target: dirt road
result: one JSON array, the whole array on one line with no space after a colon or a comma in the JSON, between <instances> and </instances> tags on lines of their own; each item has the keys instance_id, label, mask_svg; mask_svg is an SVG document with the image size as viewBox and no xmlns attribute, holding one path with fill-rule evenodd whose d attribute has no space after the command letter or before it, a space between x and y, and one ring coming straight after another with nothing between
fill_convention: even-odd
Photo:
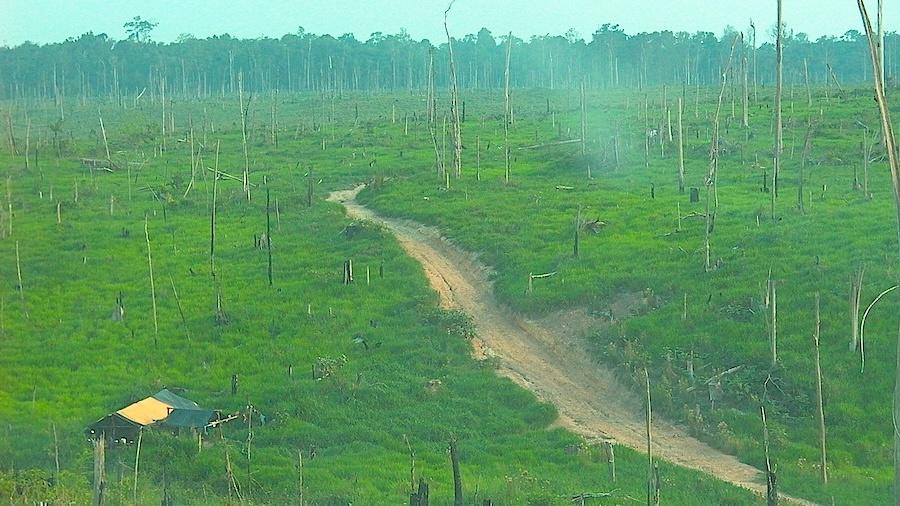
<instances>
[{"instance_id":1,"label":"dirt road","mask_svg":"<svg viewBox=\"0 0 900 506\"><path fill-rule=\"evenodd\" d=\"M610 371L592 360L578 339L579 325L570 326L568 322L579 318L554 318L543 321L532 321L513 314L495 301L489 275L489 270L476 259L447 241L434 229L410 221L384 218L354 200L364 186L332 193L328 200L342 204L350 217L379 224L394 234L406 252L421 263L432 287L439 293L442 307L462 310L474 320L481 341L475 343L475 355L493 355L499 358L499 373L536 394L540 399L556 406L560 416L558 424L590 440L609 439L642 452L646 451L645 419L643 401L618 382ZM684 429L654 416L652 424L654 456L685 467L702 471L723 480L761 494L765 493L765 479L761 471L715 449L688 435ZM783 497L798 504L813 504L800 500Z\"/></svg>"}]
</instances>

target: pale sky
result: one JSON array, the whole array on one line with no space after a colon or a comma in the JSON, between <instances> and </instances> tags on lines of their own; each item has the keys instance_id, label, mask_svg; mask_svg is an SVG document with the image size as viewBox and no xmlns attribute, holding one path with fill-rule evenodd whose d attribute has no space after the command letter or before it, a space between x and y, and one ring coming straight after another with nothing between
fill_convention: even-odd
<instances>
[{"instance_id":1,"label":"pale sky","mask_svg":"<svg viewBox=\"0 0 900 506\"><path fill-rule=\"evenodd\" d=\"M15 45L27 40L40 43L59 41L91 30L119 39L126 37L122 24L136 15L160 23L153 35L154 40L172 42L180 33L189 33L201 38L226 33L243 38L265 35L275 37L295 32L299 25L314 33L340 35L351 31L364 42L372 32L396 33L404 27L415 39L426 38L437 41L444 39L442 17L448 0L275 0L265 1L235 0L225 1L203 0L0 0L0 45ZM589 41L592 32L603 23L618 23L629 33L667 29L674 31L710 31L720 35L727 24L744 31L752 18L756 23L760 44L768 39L768 29L775 25L776 0L670 0L666 1L636 0L457 0L451 15L451 30L454 35L474 33L484 25L497 35L511 31L518 37L526 38L536 34L563 34L572 27ZM863 30L855 0L784 0L785 23L795 31L808 33L813 40L822 35L840 35L851 29ZM895 32L900 26L900 2L888 1L885 8L886 30ZM876 0L867 0L873 17Z\"/></svg>"}]
</instances>

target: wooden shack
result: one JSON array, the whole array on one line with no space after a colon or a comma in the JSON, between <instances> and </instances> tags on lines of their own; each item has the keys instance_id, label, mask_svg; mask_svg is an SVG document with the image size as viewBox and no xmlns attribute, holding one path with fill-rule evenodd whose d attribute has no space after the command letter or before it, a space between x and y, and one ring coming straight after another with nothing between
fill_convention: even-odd
<instances>
[{"instance_id":1,"label":"wooden shack","mask_svg":"<svg viewBox=\"0 0 900 506\"><path fill-rule=\"evenodd\" d=\"M109 441L127 444L134 442L143 428L153 426L178 431L183 429L202 430L218 419L217 411L202 408L195 402L177 395L166 389L164 389L154 395L133 403L103 417L88 426L85 432L91 439L98 439L102 437Z\"/></svg>"}]
</instances>

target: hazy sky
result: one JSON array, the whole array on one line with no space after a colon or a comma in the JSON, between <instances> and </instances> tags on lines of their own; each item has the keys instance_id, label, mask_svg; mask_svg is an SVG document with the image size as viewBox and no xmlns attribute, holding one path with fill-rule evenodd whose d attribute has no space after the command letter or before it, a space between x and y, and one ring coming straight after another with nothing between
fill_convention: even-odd
<instances>
[{"instance_id":1,"label":"hazy sky","mask_svg":"<svg viewBox=\"0 0 900 506\"><path fill-rule=\"evenodd\" d=\"M239 0L222 1L206 0L0 0L0 45L15 45L27 40L40 43L58 41L90 31L106 33L115 39L124 38L123 23L136 15L158 22L153 38L160 41L171 41L184 32L200 37L225 33L240 37L280 36L302 26L308 31L338 35L352 31L363 42L373 32L397 33L403 27L415 38L443 39L442 16L448 0L279 0L261 1ZM598 26L607 22L618 23L629 33L667 29L675 31L712 31L719 35L727 24L744 30L752 17L759 30L759 42L767 40L767 30L775 24L775 0L669 0L665 2L648 0L457 0L451 15L451 30L455 35L475 32L484 25L498 35L512 30L517 36L525 38L535 34L562 34L571 27L587 39ZM813 38L823 35L840 35L851 29L862 29L855 0L785 0L785 22L796 31L806 32ZM888 1L885 14L887 30L892 31L900 27L900 2ZM869 0L870 8L874 11L876 0Z\"/></svg>"}]
</instances>

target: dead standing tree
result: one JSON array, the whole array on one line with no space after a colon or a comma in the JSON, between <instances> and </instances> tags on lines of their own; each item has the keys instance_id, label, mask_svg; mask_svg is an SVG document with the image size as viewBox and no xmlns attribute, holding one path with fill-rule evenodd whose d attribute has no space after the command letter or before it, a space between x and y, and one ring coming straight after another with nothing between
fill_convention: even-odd
<instances>
[{"instance_id":1,"label":"dead standing tree","mask_svg":"<svg viewBox=\"0 0 900 506\"><path fill-rule=\"evenodd\" d=\"M706 191L706 200L705 207L706 223L704 248L705 254L705 269L707 273L711 270L710 237L715 225L715 220L718 210L717 184L719 160L719 137L721 108L726 90L727 76L732 67L735 48L740 36L736 36L732 44L730 54L727 65L722 74L722 81L713 122L713 132L709 155L710 161L708 173L705 181ZM714 204L714 209L710 210L710 196L711 192L715 195Z\"/></svg>"},{"instance_id":2,"label":"dead standing tree","mask_svg":"<svg viewBox=\"0 0 900 506\"><path fill-rule=\"evenodd\" d=\"M145 235L147 247L148 265L150 284L150 288L152 304L152 312L154 327L154 342L156 342L158 335L158 330L157 307L155 293L155 288L152 263L151 246L150 238L149 234L148 217L145 216Z\"/></svg>"},{"instance_id":3,"label":"dead standing tree","mask_svg":"<svg viewBox=\"0 0 900 506\"><path fill-rule=\"evenodd\" d=\"M783 33L782 0L777 0L777 7L776 52L776 76L775 101L774 105L775 109L775 121L774 160L772 180L771 212L773 223L775 220L775 200L777 196L779 181L779 173L781 169L781 157L783 150L783 130L782 107L783 81Z\"/></svg>"},{"instance_id":4,"label":"dead standing tree","mask_svg":"<svg viewBox=\"0 0 900 506\"><path fill-rule=\"evenodd\" d=\"M451 1L444 13L444 27L448 42L450 83L451 99L451 111L453 143L454 151L453 167L457 178L461 177L461 157L462 149L461 130L459 93L457 81L456 67L454 58L452 38L449 31L447 20L449 13L456 0Z\"/></svg>"},{"instance_id":5,"label":"dead standing tree","mask_svg":"<svg viewBox=\"0 0 900 506\"><path fill-rule=\"evenodd\" d=\"M815 298L815 330L814 335L816 382L817 404L817 411L820 436L821 476L824 484L828 482L827 471L826 442L826 433L824 413L822 386L822 376L820 360L820 329L821 325L820 312L820 294L816 291Z\"/></svg>"},{"instance_id":6,"label":"dead standing tree","mask_svg":"<svg viewBox=\"0 0 900 506\"><path fill-rule=\"evenodd\" d=\"M505 74L505 102L504 125L505 162L505 181L508 185L510 176L510 157L509 134L509 130L511 119L510 84L510 63L512 43L512 31L508 36L506 56Z\"/></svg>"},{"instance_id":7,"label":"dead standing tree","mask_svg":"<svg viewBox=\"0 0 900 506\"><path fill-rule=\"evenodd\" d=\"M252 99L252 95L247 101L245 107L243 92L243 72L238 73L239 95L239 101L241 124L242 140L244 160L243 187L249 202L251 198L250 185L249 173L250 175L250 168L247 135L247 117Z\"/></svg>"}]
</instances>

